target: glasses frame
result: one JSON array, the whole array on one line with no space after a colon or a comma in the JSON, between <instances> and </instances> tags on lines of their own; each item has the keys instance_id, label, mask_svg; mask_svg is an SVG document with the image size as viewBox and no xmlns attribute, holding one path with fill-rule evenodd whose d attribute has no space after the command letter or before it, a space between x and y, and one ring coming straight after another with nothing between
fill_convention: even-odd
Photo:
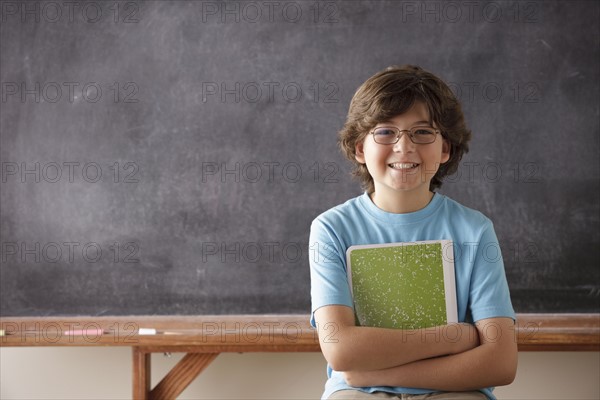
<instances>
[{"instance_id":1,"label":"glasses frame","mask_svg":"<svg viewBox=\"0 0 600 400\"><path fill-rule=\"evenodd\" d=\"M413 135L416 130L425 128L430 129L434 131L436 135L442 133L439 129L428 126L420 126L414 127L408 130L402 130L394 126L377 126L370 131L369 134L373 135L373 140L374 138L375 143L383 145L393 145L398 143L405 132L408 133L408 136L411 142L418 145L421 144L430 144L435 142L437 136L434 136L434 139L430 142L423 143L415 142ZM377 142L374 134L375 130L381 128L390 129L396 132L395 141L391 143L383 143Z\"/></svg>"}]
</instances>

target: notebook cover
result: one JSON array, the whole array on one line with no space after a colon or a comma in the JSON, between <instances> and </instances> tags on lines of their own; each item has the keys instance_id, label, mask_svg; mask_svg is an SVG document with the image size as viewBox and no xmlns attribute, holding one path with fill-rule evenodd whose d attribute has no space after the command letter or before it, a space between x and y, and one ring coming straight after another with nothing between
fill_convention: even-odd
<instances>
[{"instance_id":1,"label":"notebook cover","mask_svg":"<svg viewBox=\"0 0 600 400\"><path fill-rule=\"evenodd\" d=\"M457 321L457 311L452 240L447 240L351 246L346 252L348 279L352 293L358 325L404 329L417 329L448 324Z\"/></svg>"}]
</instances>

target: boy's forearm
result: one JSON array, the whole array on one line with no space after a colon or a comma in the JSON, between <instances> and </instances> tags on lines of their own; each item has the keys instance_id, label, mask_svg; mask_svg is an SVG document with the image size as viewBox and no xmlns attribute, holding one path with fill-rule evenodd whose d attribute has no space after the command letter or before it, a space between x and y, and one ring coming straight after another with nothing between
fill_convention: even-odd
<instances>
[{"instance_id":1,"label":"boy's forearm","mask_svg":"<svg viewBox=\"0 0 600 400\"><path fill-rule=\"evenodd\" d=\"M461 391L474 390L486 387L510 384L515 377L517 361L517 350L514 338L509 336L510 332L506 325L502 332L502 340L484 342L486 338L482 338L482 345L473 349L457 354L417 361L411 363L382 370L368 371L354 371L345 373L346 380L350 386L397 386L421 388L444 391Z\"/></svg>"},{"instance_id":2,"label":"boy's forearm","mask_svg":"<svg viewBox=\"0 0 600 400\"><path fill-rule=\"evenodd\" d=\"M366 386L396 386L422 388L444 391L462 391L475 390L492 386L499 386L509 384L514 378L509 371L510 367L504 365L508 361L497 358L490 358L485 346L481 346L463 353L423 360L383 370L371 371L354 371L346 373L346 379L349 385L357 387Z\"/></svg>"}]
</instances>

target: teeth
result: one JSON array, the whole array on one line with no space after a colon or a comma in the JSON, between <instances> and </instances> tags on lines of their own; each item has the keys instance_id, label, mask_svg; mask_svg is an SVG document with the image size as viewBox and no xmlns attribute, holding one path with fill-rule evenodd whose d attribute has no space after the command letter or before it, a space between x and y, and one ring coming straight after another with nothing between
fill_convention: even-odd
<instances>
[{"instance_id":1,"label":"teeth","mask_svg":"<svg viewBox=\"0 0 600 400\"><path fill-rule=\"evenodd\" d=\"M391 167L397 169L407 169L416 167L419 164L413 163L393 163L388 165Z\"/></svg>"}]
</instances>

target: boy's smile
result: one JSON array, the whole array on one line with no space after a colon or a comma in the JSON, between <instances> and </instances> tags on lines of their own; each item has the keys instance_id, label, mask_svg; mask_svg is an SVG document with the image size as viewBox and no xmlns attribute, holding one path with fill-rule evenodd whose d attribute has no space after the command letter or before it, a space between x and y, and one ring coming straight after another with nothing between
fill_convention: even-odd
<instances>
[{"instance_id":1,"label":"boy's smile","mask_svg":"<svg viewBox=\"0 0 600 400\"><path fill-rule=\"evenodd\" d=\"M450 156L448 143L440 134L436 135L434 142L426 144L416 144L411 141L408 130L415 127L430 127L429 114L424 102L415 102L412 107L404 113L376 126L377 127L393 127L404 130L398 142L394 144L384 144L376 143L373 134L369 134L363 141L356 146L356 160L365 164L374 182L375 189L372 198L376 205L383 210L391 212L409 212L416 211L426 206L431 199L432 194L429 190L430 182L441 164L447 162Z\"/></svg>"}]
</instances>

